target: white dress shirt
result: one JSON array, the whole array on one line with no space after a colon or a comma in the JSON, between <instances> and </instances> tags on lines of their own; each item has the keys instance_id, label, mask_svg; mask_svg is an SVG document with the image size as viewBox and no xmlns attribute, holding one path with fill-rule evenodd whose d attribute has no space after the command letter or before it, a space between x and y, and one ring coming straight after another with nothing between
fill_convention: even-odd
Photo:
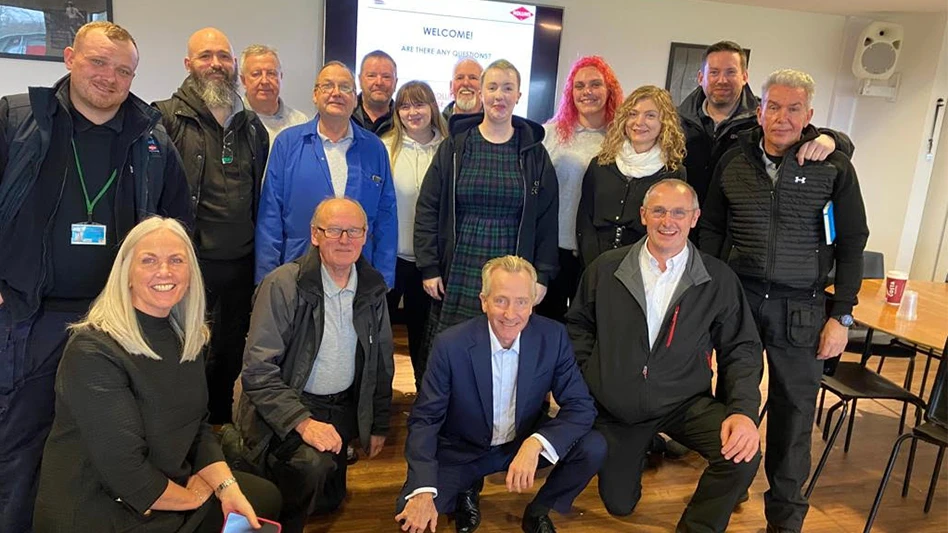
<instances>
[{"instance_id":1,"label":"white dress shirt","mask_svg":"<svg viewBox=\"0 0 948 533\"><path fill-rule=\"evenodd\" d=\"M647 324L649 336L649 345L652 349L658 336L672 296L680 281L688 261L689 251L687 244L681 252L666 261L666 268L663 273L659 267L659 263L648 250L648 241L641 249L639 259L646 299L646 306Z\"/></svg>"}]
</instances>

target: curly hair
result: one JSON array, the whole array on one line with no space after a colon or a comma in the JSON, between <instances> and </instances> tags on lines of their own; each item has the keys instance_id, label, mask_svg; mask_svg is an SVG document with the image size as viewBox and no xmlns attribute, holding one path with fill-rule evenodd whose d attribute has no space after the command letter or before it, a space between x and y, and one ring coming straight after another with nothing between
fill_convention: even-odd
<instances>
[{"instance_id":1,"label":"curly hair","mask_svg":"<svg viewBox=\"0 0 948 533\"><path fill-rule=\"evenodd\" d=\"M672 171L677 170L682 164L685 152L685 137L680 125L678 114L668 91L655 86L641 86L628 96L616 112L615 118L610 125L597 158L597 162L601 165L607 165L614 162L623 144L627 139L625 127L633 108L639 101L647 99L654 102L659 111L662 128L658 137L657 142L661 149L662 157L667 168Z\"/></svg>"},{"instance_id":2,"label":"curly hair","mask_svg":"<svg viewBox=\"0 0 948 533\"><path fill-rule=\"evenodd\" d=\"M606 126L612 123L617 108L623 97L621 86L613 70L601 56L584 56L574 62L571 67L563 89L557 112L549 122L555 124L558 137L562 142L569 142L572 138L576 126L579 120L579 113L575 105L572 92L575 77L579 70L586 67L592 67L597 69L603 77L608 93L604 108L605 112L604 117Z\"/></svg>"}]
</instances>

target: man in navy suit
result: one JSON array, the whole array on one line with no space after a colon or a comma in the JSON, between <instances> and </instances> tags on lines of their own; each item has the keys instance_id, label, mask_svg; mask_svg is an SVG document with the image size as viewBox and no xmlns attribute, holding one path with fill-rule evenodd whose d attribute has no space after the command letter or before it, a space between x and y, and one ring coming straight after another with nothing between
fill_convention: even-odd
<instances>
[{"instance_id":1,"label":"man in navy suit","mask_svg":"<svg viewBox=\"0 0 948 533\"><path fill-rule=\"evenodd\" d=\"M572 347L563 325L543 317L530 318L536 298L536 271L530 263L520 257L508 256L489 260L483 268L480 298L486 317L477 317L444 331L435 341L423 382L408 422L406 453L409 475L395 506L402 531L422 533L428 528L436 529L438 513L453 512L458 533L472 533L480 523L478 500L482 477L505 470L507 491L520 493L532 488L537 468L554 464L554 468L524 512L522 530L529 533L551 533L555 531L548 514L551 509L566 513L600 466L605 454L605 440L591 428L597 413L592 399L575 362ZM544 399L550 390L561 407L556 418L547 418Z\"/></svg>"}]
</instances>

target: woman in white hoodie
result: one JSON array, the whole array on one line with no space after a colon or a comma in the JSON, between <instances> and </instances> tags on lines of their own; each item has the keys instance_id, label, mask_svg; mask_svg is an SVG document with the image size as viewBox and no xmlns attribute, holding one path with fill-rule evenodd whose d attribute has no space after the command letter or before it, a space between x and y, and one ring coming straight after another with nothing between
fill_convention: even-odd
<instances>
[{"instance_id":1,"label":"woman in white hoodie","mask_svg":"<svg viewBox=\"0 0 948 533\"><path fill-rule=\"evenodd\" d=\"M395 98L394 128L381 138L389 154L395 186L398 226L398 243L395 286L388 294L390 316L398 316L397 309L400 300L404 297L402 316L407 328L410 356L415 377L416 389L420 386L426 363L423 359L422 346L428 314L429 299L423 288L421 272L416 266L413 247L416 204L423 179L439 145L447 133L445 122L438 108L434 93L427 83L420 81L408 81L398 91Z\"/></svg>"},{"instance_id":2,"label":"woman in white hoodie","mask_svg":"<svg viewBox=\"0 0 948 533\"><path fill-rule=\"evenodd\" d=\"M609 127L597 158L591 162L584 176L576 221L576 232L580 256L584 269L604 251L635 243L646 234L640 211L645 193L652 184L667 178L686 179L683 161L685 141L676 109L668 92L655 86L642 86L629 95L619 108L613 122Z\"/></svg>"}]
</instances>

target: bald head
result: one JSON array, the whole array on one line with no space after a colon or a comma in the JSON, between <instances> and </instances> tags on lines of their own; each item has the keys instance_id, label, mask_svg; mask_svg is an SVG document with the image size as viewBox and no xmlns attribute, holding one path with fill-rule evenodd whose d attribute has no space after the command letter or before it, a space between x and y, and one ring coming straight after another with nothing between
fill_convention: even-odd
<instances>
[{"instance_id":1,"label":"bald head","mask_svg":"<svg viewBox=\"0 0 948 533\"><path fill-rule=\"evenodd\" d=\"M205 27L195 32L189 37L187 47L188 57L192 58L209 48L224 48L229 52L231 56L235 56L229 40L225 34L217 28L211 27Z\"/></svg>"},{"instance_id":2,"label":"bald head","mask_svg":"<svg viewBox=\"0 0 948 533\"><path fill-rule=\"evenodd\" d=\"M188 39L188 54L184 61L187 72L196 80L204 102L211 107L227 107L231 105L236 87L237 81L237 61L231 43L224 33L214 27L207 27L197 31Z\"/></svg>"},{"instance_id":3,"label":"bald head","mask_svg":"<svg viewBox=\"0 0 948 533\"><path fill-rule=\"evenodd\" d=\"M357 201L350 198L328 198L319 203L315 211L310 225L314 227L327 225L330 221L335 213L343 212L349 214L358 215L362 221L362 226L367 225L367 216L361 205Z\"/></svg>"}]
</instances>

